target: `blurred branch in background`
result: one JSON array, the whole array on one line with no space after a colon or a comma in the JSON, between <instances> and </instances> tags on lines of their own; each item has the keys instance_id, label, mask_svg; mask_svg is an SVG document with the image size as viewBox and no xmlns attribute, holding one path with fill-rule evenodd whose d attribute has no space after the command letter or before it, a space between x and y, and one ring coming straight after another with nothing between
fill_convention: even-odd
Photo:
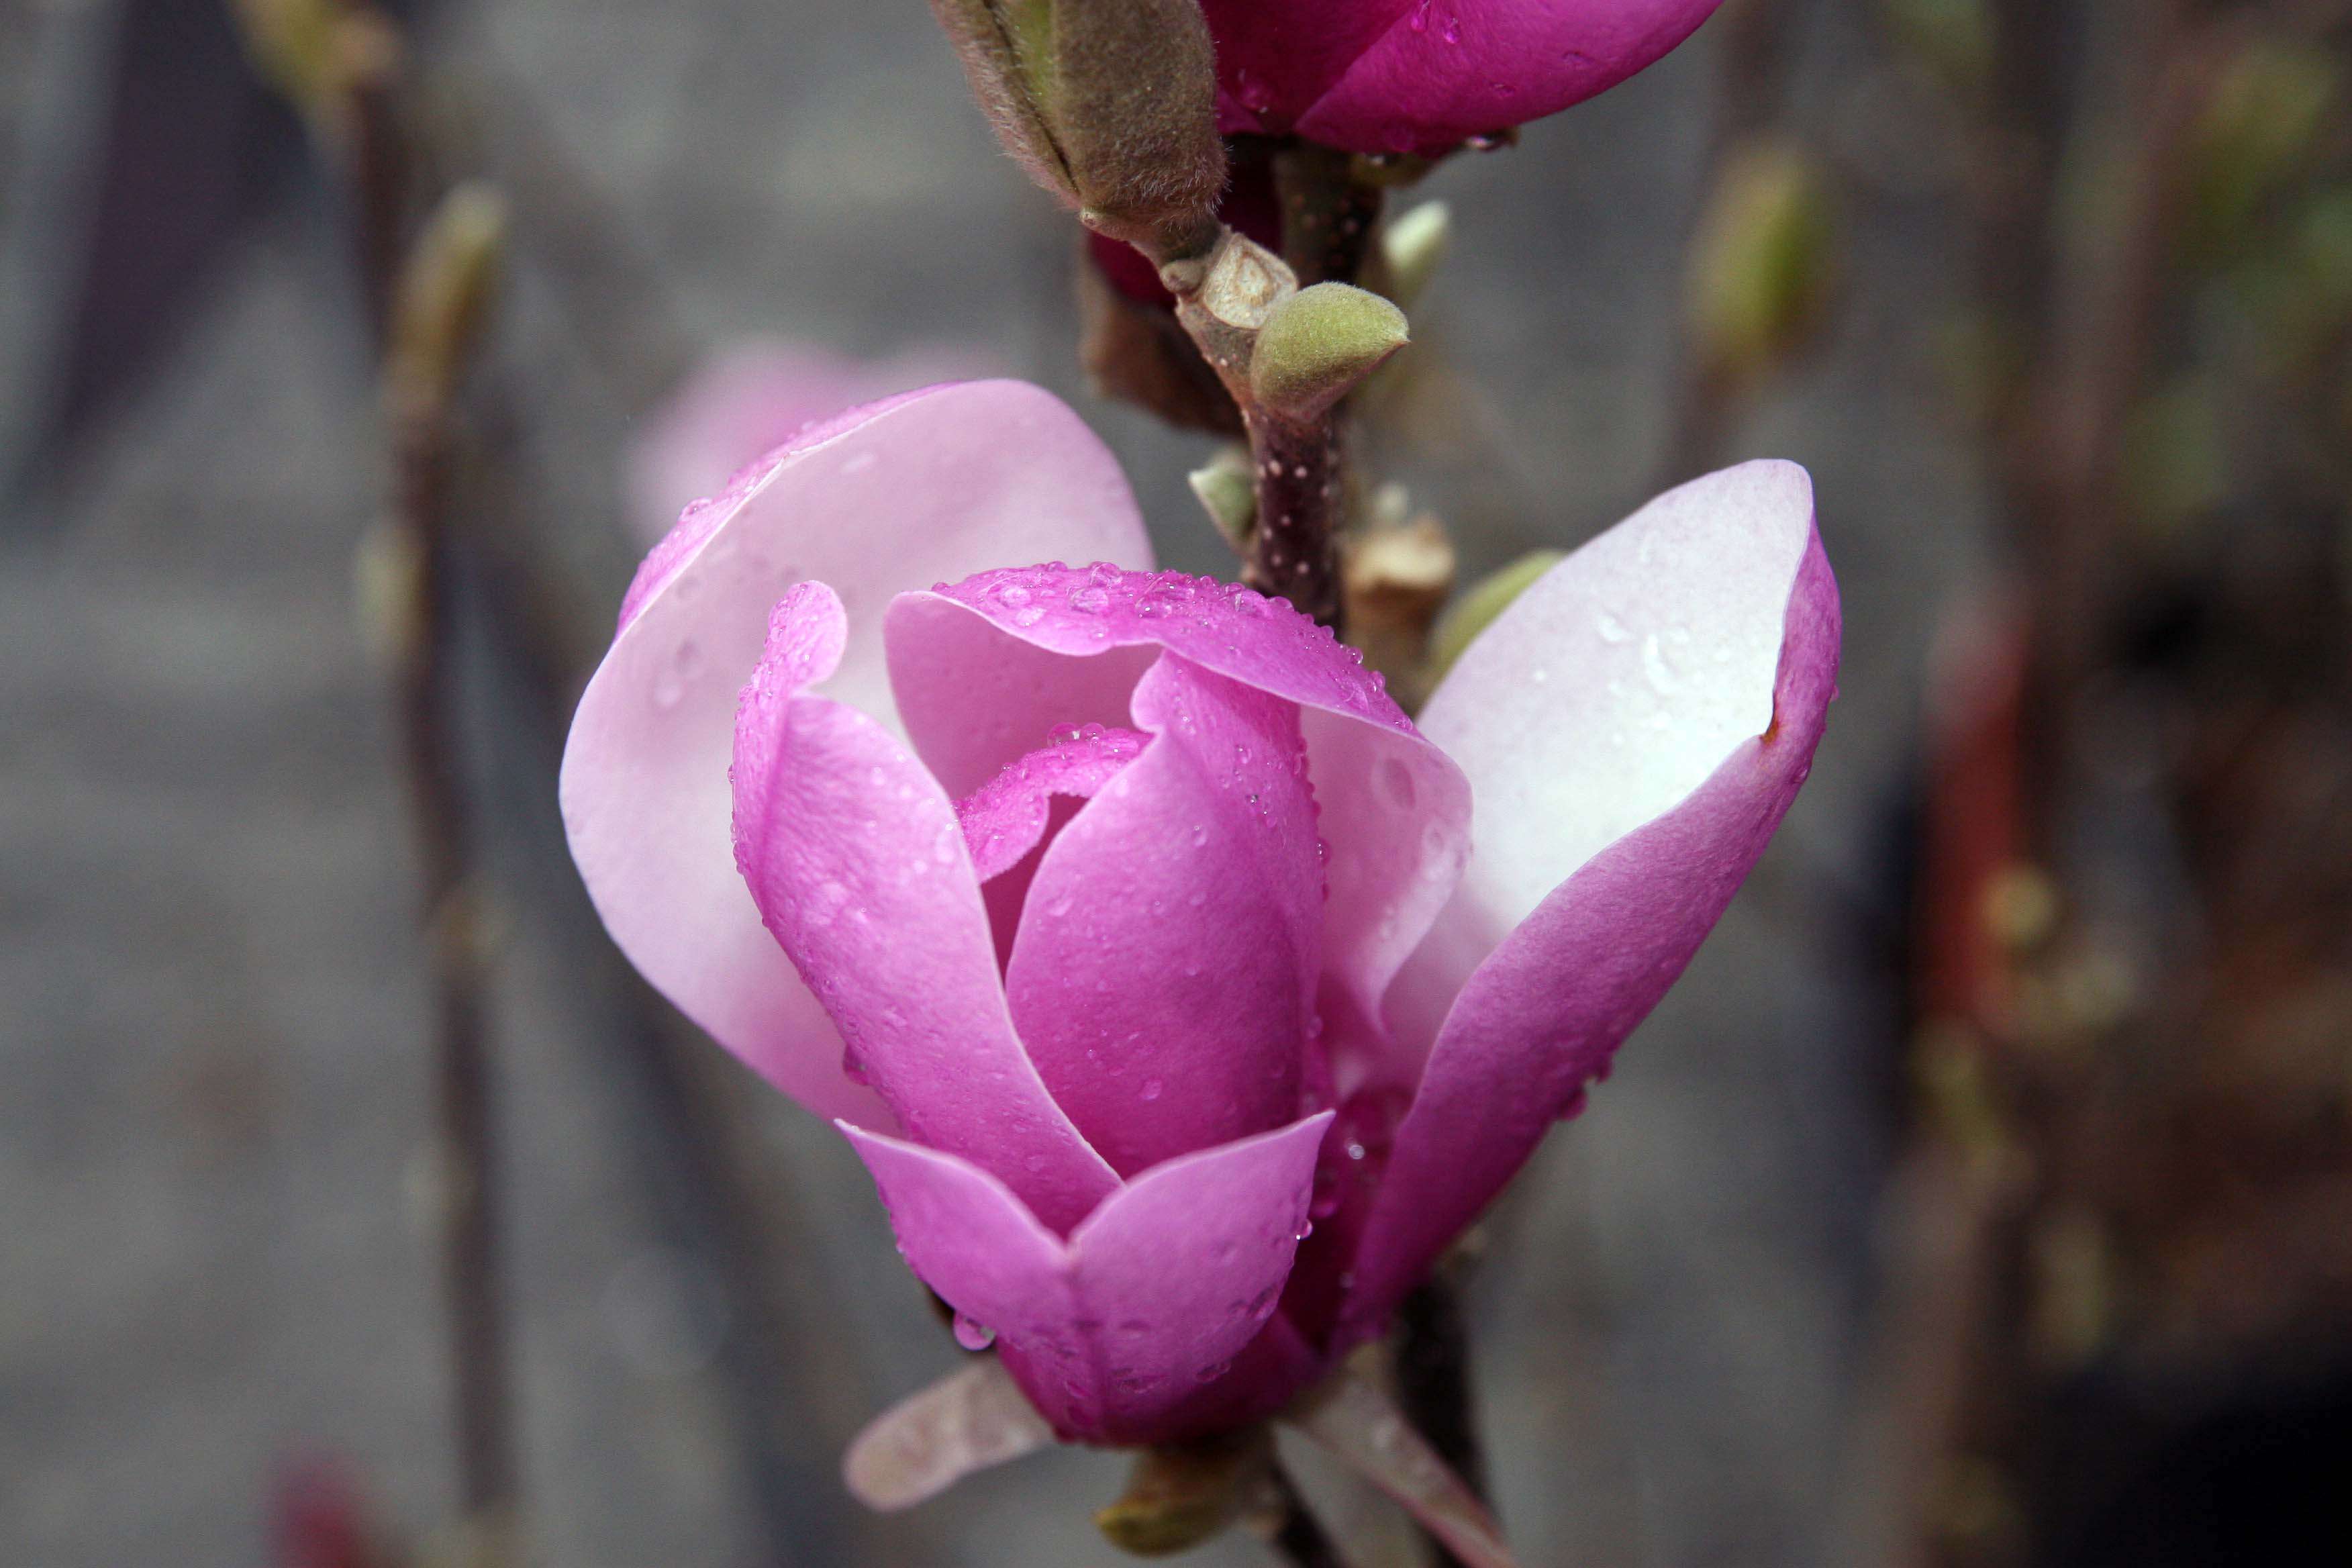
<instances>
[{"instance_id":1,"label":"blurred branch in background","mask_svg":"<svg viewBox=\"0 0 2352 1568\"><path fill-rule=\"evenodd\" d=\"M1715 112L1701 173L1702 209L1687 252L1684 318L1669 401L1669 431L1658 482L1663 489L1721 466L1734 419L1764 383L1786 368L1823 327L1839 265L1837 221L1823 170L1783 126L1794 36L1806 13L1801 0L1732 0L1717 21Z\"/></svg>"},{"instance_id":2,"label":"blurred branch in background","mask_svg":"<svg viewBox=\"0 0 2352 1568\"><path fill-rule=\"evenodd\" d=\"M2220 1421L2274 1435L2284 1455L2341 1440L2352 1254L2344 1227L2314 1223L2352 1184L2352 1079L2345 1072L2352 939L2352 487L2338 459L2352 411L2339 205L2352 163L2341 108L2344 6L1899 0L1893 33L1915 71L1951 95L1980 261L1978 313L1958 342L2007 530L2015 585L1957 623L1930 731L1912 985L1919 1112L1895 1192L1879 1385L1864 1434L1874 1500L1857 1560L1963 1565L2226 1561L2264 1531L2313 1543L2329 1534L2295 1468L2184 1456Z\"/></svg>"},{"instance_id":3,"label":"blurred branch in background","mask_svg":"<svg viewBox=\"0 0 2352 1568\"><path fill-rule=\"evenodd\" d=\"M452 291L450 241L470 230L487 264L486 214L548 281L585 347L627 405L649 406L672 388L692 357L665 297L593 188L549 136L515 83L422 80L388 18L334 0L245 0L256 60L302 110L321 152L346 171L354 253L370 313L383 339L400 512L364 571L399 670L412 778L426 853L435 953L443 994L442 1095L448 1160L448 1250L464 1518L453 1550L485 1563L520 1561L516 1474L495 1242L497 1165L482 1018L484 889L470 821L549 814L551 778L572 706L604 641L600 620L541 542L529 430L492 363L460 399L455 373L479 338L476 297ZM836 1302L815 1286L806 1264L810 1236L742 1110L740 1073L677 1025L583 910L569 921L550 910L549 928L595 1009L648 1185L677 1247L726 1297L719 1357L770 1563L851 1561L850 1526L824 1503L840 1447L862 1409L862 1392L793 1352L792 1346L829 1342L836 1374L846 1349ZM488 761L460 756L453 708L490 703L499 685L522 705L527 801L470 805ZM512 213L480 183L455 186L421 240L408 240L409 216L437 184L473 165L520 195ZM491 666L469 670L460 645L479 645ZM527 834L556 855L561 839Z\"/></svg>"}]
</instances>

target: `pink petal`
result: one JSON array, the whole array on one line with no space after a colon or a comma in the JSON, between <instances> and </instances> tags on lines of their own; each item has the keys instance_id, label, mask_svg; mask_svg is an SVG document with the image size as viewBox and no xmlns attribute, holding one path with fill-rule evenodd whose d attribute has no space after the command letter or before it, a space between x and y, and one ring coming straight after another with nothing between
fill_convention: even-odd
<instances>
[{"instance_id":1,"label":"pink petal","mask_svg":"<svg viewBox=\"0 0 2352 1568\"><path fill-rule=\"evenodd\" d=\"M812 345L757 336L732 342L697 363L646 424L645 433L629 445L627 468L631 522L648 545L668 533L682 508L725 489L731 476L818 423L862 404L939 383L982 378L992 373L986 355L945 346L930 346L882 362L854 359Z\"/></svg>"},{"instance_id":2,"label":"pink petal","mask_svg":"<svg viewBox=\"0 0 2352 1568\"><path fill-rule=\"evenodd\" d=\"M823 583L797 584L775 609L766 652L743 693L733 763L736 859L763 921L823 1004L854 1062L913 1138L970 1158L997 1174L1051 1226L1072 1226L1118 1183L1051 1100L1014 1033L999 979L986 910L951 802L879 722L856 710L803 691L833 672L846 633L840 602Z\"/></svg>"},{"instance_id":3,"label":"pink petal","mask_svg":"<svg viewBox=\"0 0 2352 1568\"><path fill-rule=\"evenodd\" d=\"M974 1358L952 1373L890 1408L861 1429L844 1457L844 1478L851 1492L868 1507L886 1511L908 1508L940 1494L968 1475L1013 1461L1055 1442L1055 1434L995 1355Z\"/></svg>"},{"instance_id":4,"label":"pink petal","mask_svg":"<svg viewBox=\"0 0 2352 1568\"><path fill-rule=\"evenodd\" d=\"M1203 0L1218 49L1221 127L1228 132L1295 131L1312 140L1359 153L1437 152L1476 134L1493 132L1555 112L1633 76L1676 46L1712 13L1717 0Z\"/></svg>"},{"instance_id":5,"label":"pink petal","mask_svg":"<svg viewBox=\"0 0 2352 1568\"><path fill-rule=\"evenodd\" d=\"M1559 1116L1572 1113L1619 1044L1678 976L1759 856L1807 775L1834 689L1841 629L1837 591L1814 525L1810 479L1790 463L1749 463L1679 488L1578 552L1526 593L1465 655L1423 714L1478 790L1480 843L1440 930L1399 984L1399 1012L1424 1011L1465 964L1477 965L1452 1003L1386 1166L1356 1268L1355 1328L1369 1332L1445 1242L1475 1216Z\"/></svg>"},{"instance_id":6,"label":"pink petal","mask_svg":"<svg viewBox=\"0 0 2352 1568\"><path fill-rule=\"evenodd\" d=\"M1135 720L1155 740L1052 841L1031 884L1005 980L1019 1034L1056 1101L1113 1168L1127 1175L1178 1155L1283 1125L1297 1115L1318 975L1322 899L1321 859L1296 706L1165 654L1135 689Z\"/></svg>"},{"instance_id":7,"label":"pink petal","mask_svg":"<svg viewBox=\"0 0 2352 1568\"><path fill-rule=\"evenodd\" d=\"M1140 753L1149 738L1131 731L1089 724L1024 756L957 804L956 809L978 876L984 881L1002 875L1038 846L1046 834L1051 802L1057 797L1082 801L1091 799Z\"/></svg>"},{"instance_id":8,"label":"pink petal","mask_svg":"<svg viewBox=\"0 0 2352 1568\"><path fill-rule=\"evenodd\" d=\"M1228 1374L1234 1361L1267 1324L1305 1224L1316 1151L1330 1117L1327 1111L1272 1132L1187 1155L1151 1169L1115 1192L1063 1242L994 1175L950 1154L842 1124L876 1180L903 1251L919 1276L969 1320L994 1331L1010 1368L1042 1411L1065 1436L1095 1440L1144 1441L1167 1431Z\"/></svg>"},{"instance_id":9,"label":"pink petal","mask_svg":"<svg viewBox=\"0 0 2352 1568\"><path fill-rule=\"evenodd\" d=\"M893 591L1012 560L1096 554L1148 563L1149 550L1132 497L1108 452L1061 403L1036 388L1000 382L937 387L856 411L806 433L741 475L721 498L689 510L638 574L614 644L583 697L566 751L560 791L572 851L609 931L641 971L688 1016L784 1091L819 1113L888 1126L888 1111L841 1075L839 1037L763 927L732 861L727 775L740 689L759 658L771 607L792 583L822 574L862 610L827 692L894 723L877 612Z\"/></svg>"},{"instance_id":10,"label":"pink petal","mask_svg":"<svg viewBox=\"0 0 2352 1568\"><path fill-rule=\"evenodd\" d=\"M1719 0L1414 0L1300 118L1298 132L1312 140L1358 152L1434 152L1480 133L1489 133L1557 112L1637 74L1683 41L1712 13Z\"/></svg>"},{"instance_id":11,"label":"pink petal","mask_svg":"<svg viewBox=\"0 0 2352 1568\"><path fill-rule=\"evenodd\" d=\"M1218 68L1220 127L1226 132L1286 132L1416 0L1202 0L1215 44Z\"/></svg>"},{"instance_id":12,"label":"pink petal","mask_svg":"<svg viewBox=\"0 0 2352 1568\"><path fill-rule=\"evenodd\" d=\"M935 593L902 595L887 617L890 674L914 746L950 789L970 788L1034 744L1039 731L1061 722L1129 723L1128 697L1155 647L1165 647L1206 670L1297 704L1323 837L1329 842L1322 954L1339 1000L1375 1020L1391 979L1449 897L1467 841L1469 795L1459 769L1413 727L1352 654L1280 600L1179 574L1146 574L1101 565L1082 569L1044 567L986 573Z\"/></svg>"}]
</instances>

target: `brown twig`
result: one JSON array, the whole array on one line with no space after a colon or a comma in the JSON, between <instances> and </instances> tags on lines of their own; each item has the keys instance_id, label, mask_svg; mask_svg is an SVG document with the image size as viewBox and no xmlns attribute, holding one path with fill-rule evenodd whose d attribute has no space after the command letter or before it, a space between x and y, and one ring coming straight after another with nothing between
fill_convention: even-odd
<instances>
[{"instance_id":1,"label":"brown twig","mask_svg":"<svg viewBox=\"0 0 2352 1568\"><path fill-rule=\"evenodd\" d=\"M1296 608L1339 634L1344 634L1339 573L1342 433L1338 410L1307 424L1295 424L1252 406L1244 409L1254 468L1256 518L1243 580L1262 593L1286 597Z\"/></svg>"},{"instance_id":2,"label":"brown twig","mask_svg":"<svg viewBox=\"0 0 2352 1568\"><path fill-rule=\"evenodd\" d=\"M1769 130L1780 115L1787 74L1791 0L1741 0L1725 9L1716 26L1723 35L1715 41L1717 67L1713 122L1703 160L1702 192L1714 192L1732 153L1748 140ZM1748 386L1685 325L1678 346L1675 372L1669 394L1669 423L1657 488L1672 487L1719 464Z\"/></svg>"},{"instance_id":3,"label":"brown twig","mask_svg":"<svg viewBox=\"0 0 2352 1568\"><path fill-rule=\"evenodd\" d=\"M444 1288L449 1321L458 1489L466 1523L500 1535L511 1526L520 1492L499 1259L498 1153L486 1013L488 975L471 820L456 719L458 625L452 600L459 565L451 499L455 388L479 331L482 276L435 276L435 268L478 269L484 258L428 255L411 234L417 207L398 36L382 15L354 5L339 18L344 83L345 173L362 290L382 353L394 477L393 556L400 563L388 604L403 765L419 847L424 927L434 982L436 1109L442 1193Z\"/></svg>"}]
</instances>

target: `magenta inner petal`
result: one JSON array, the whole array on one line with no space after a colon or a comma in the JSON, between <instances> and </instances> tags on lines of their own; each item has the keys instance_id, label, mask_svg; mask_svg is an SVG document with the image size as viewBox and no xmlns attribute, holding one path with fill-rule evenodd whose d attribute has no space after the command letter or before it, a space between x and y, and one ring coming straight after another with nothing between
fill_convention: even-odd
<instances>
[{"instance_id":1,"label":"magenta inner petal","mask_svg":"<svg viewBox=\"0 0 2352 1568\"><path fill-rule=\"evenodd\" d=\"M951 804L921 767L875 719L805 690L830 674L841 658L846 629L840 600L822 584L797 584L774 609L766 650L742 697L731 771L737 863L760 914L838 1029L846 1053L911 1136L994 1173L1050 1227L1072 1226L1118 1184L1114 1173L1073 1128L1027 1060L1006 1007L984 907Z\"/></svg>"},{"instance_id":2,"label":"magenta inner petal","mask_svg":"<svg viewBox=\"0 0 2352 1568\"><path fill-rule=\"evenodd\" d=\"M1152 740L1051 842L1031 884L1006 975L1007 998L1028 1053L1060 1106L1114 1169L1128 1175L1171 1157L1282 1125L1297 1117L1320 962L1324 856L1297 706L1166 653L1137 686L1132 707Z\"/></svg>"},{"instance_id":3,"label":"magenta inner petal","mask_svg":"<svg viewBox=\"0 0 2352 1568\"><path fill-rule=\"evenodd\" d=\"M992 570L935 593L900 595L887 616L890 678L912 744L950 792L966 795L1033 746L1046 726L1068 721L1126 724L1138 676L1163 648L1205 670L1297 707L1322 837L1330 846L1319 954L1369 1027L1333 1043L1367 1058L1344 1065L1352 1081L1375 1077L1410 1083L1420 1053L1397 1059L1377 1022L1389 983L1451 896L1469 842L1470 791L1462 772L1402 714L1357 654L1282 601L1210 579L1129 572L1102 563L1082 568L1052 565Z\"/></svg>"},{"instance_id":4,"label":"magenta inner petal","mask_svg":"<svg viewBox=\"0 0 2352 1568\"><path fill-rule=\"evenodd\" d=\"M1003 874L1041 844L1047 835L1050 802L1056 796L1090 800L1111 778L1140 753L1150 738L1137 731L1091 723L1058 727L1050 744L1025 754L957 804L956 809L978 875L984 883Z\"/></svg>"}]
</instances>

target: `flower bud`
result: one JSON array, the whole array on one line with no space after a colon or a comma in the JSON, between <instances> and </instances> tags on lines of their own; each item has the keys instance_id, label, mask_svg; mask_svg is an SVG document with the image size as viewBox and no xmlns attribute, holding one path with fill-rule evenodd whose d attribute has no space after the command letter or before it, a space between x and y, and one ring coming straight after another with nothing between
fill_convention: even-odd
<instances>
[{"instance_id":1,"label":"flower bud","mask_svg":"<svg viewBox=\"0 0 2352 1568\"><path fill-rule=\"evenodd\" d=\"M973 91L1005 147L1036 182L1078 211L1088 226L1162 258L1199 254L1215 237L1214 208L1225 179L1223 147L1216 130L1214 58L1207 28L1195 0L932 0L933 9L957 48Z\"/></svg>"},{"instance_id":2,"label":"flower bud","mask_svg":"<svg viewBox=\"0 0 2352 1568\"><path fill-rule=\"evenodd\" d=\"M1318 418L1409 341L1406 317L1392 302L1368 290L1339 283L1322 283L1305 289L1276 304L1261 326L1249 364L1250 386L1258 404L1278 417L1301 423Z\"/></svg>"}]
</instances>

